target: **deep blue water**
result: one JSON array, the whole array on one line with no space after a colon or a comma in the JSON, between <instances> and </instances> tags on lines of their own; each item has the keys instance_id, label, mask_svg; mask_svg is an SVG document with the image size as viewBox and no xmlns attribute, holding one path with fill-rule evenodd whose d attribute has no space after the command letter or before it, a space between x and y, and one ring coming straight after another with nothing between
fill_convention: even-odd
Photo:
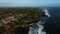
<instances>
[{"instance_id":1,"label":"deep blue water","mask_svg":"<svg viewBox=\"0 0 60 34\"><path fill-rule=\"evenodd\" d=\"M47 19L45 25L44 23L45 27L44 30L45 30L47 34L60 34L60 7L49 7L45 9L49 9L48 10L51 16Z\"/></svg>"},{"instance_id":2,"label":"deep blue water","mask_svg":"<svg viewBox=\"0 0 60 34\"><path fill-rule=\"evenodd\" d=\"M44 9L48 9L49 12L51 16L47 19L45 24L44 25L44 30L45 30L47 34L60 34L60 7L48 7ZM19 30L19 28L16 32L16 34L20 34L20 32L23 34L27 33L25 34L27 34L28 30L26 32L24 28L21 28L22 30ZM22 31L23 29L24 33L22 33ZM18 31L19 31L19 32L18 33Z\"/></svg>"}]
</instances>

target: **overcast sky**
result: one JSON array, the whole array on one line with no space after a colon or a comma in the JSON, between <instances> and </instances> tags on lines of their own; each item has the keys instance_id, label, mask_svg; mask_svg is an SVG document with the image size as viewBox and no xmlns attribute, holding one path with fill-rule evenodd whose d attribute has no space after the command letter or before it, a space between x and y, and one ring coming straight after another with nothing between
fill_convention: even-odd
<instances>
[{"instance_id":1,"label":"overcast sky","mask_svg":"<svg viewBox=\"0 0 60 34\"><path fill-rule=\"evenodd\" d=\"M0 0L0 7L38 7L51 6L57 6L55 7L60 6L60 0Z\"/></svg>"}]
</instances>

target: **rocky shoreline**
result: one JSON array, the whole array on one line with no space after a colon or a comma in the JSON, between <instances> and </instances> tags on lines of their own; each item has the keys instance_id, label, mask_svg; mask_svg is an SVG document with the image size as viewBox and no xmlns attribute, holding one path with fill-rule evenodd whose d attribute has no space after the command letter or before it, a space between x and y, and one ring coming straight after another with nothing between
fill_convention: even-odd
<instances>
[{"instance_id":1,"label":"rocky shoreline","mask_svg":"<svg viewBox=\"0 0 60 34\"><path fill-rule=\"evenodd\" d=\"M20 27L21 28L29 29L30 26L31 27L35 27L37 22L40 20L42 20L42 19L47 17L47 15L45 15L41 8L3 8L1 9L0 7L0 23L1 25L0 26L1 30L0 28L1 31L0 32L3 34L12 34L10 33L16 30L16 29ZM27 26L28 28L26 28ZM4 32L6 33L3 33Z\"/></svg>"}]
</instances>

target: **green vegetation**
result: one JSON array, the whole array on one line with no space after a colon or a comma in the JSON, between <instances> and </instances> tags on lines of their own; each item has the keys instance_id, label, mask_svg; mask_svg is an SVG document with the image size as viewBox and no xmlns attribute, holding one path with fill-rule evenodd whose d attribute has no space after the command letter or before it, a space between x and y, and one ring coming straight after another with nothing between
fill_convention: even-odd
<instances>
[{"instance_id":1,"label":"green vegetation","mask_svg":"<svg viewBox=\"0 0 60 34\"><path fill-rule=\"evenodd\" d=\"M45 15L41 8L0 8L0 29L1 27L0 32L1 32L5 31L6 32L1 34L11 34L11 32L13 32L16 28L21 27L29 27L34 26L34 23L31 22L33 22L41 20L43 17L44 16L45 18Z\"/></svg>"}]
</instances>

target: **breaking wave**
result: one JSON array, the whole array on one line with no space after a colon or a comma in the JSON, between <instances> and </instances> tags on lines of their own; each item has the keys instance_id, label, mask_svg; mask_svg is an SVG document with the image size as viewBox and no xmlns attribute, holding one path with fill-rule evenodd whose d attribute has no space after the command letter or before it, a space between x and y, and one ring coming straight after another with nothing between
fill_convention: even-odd
<instances>
[{"instance_id":1,"label":"breaking wave","mask_svg":"<svg viewBox=\"0 0 60 34\"><path fill-rule=\"evenodd\" d=\"M45 22L46 18L43 18L43 21L41 21L37 22L37 26L35 27L30 27L28 34L46 34L46 32L44 31L42 31L44 27L43 25ZM46 14L49 18L50 17L49 13L47 9L42 10L45 12L45 16Z\"/></svg>"}]
</instances>

